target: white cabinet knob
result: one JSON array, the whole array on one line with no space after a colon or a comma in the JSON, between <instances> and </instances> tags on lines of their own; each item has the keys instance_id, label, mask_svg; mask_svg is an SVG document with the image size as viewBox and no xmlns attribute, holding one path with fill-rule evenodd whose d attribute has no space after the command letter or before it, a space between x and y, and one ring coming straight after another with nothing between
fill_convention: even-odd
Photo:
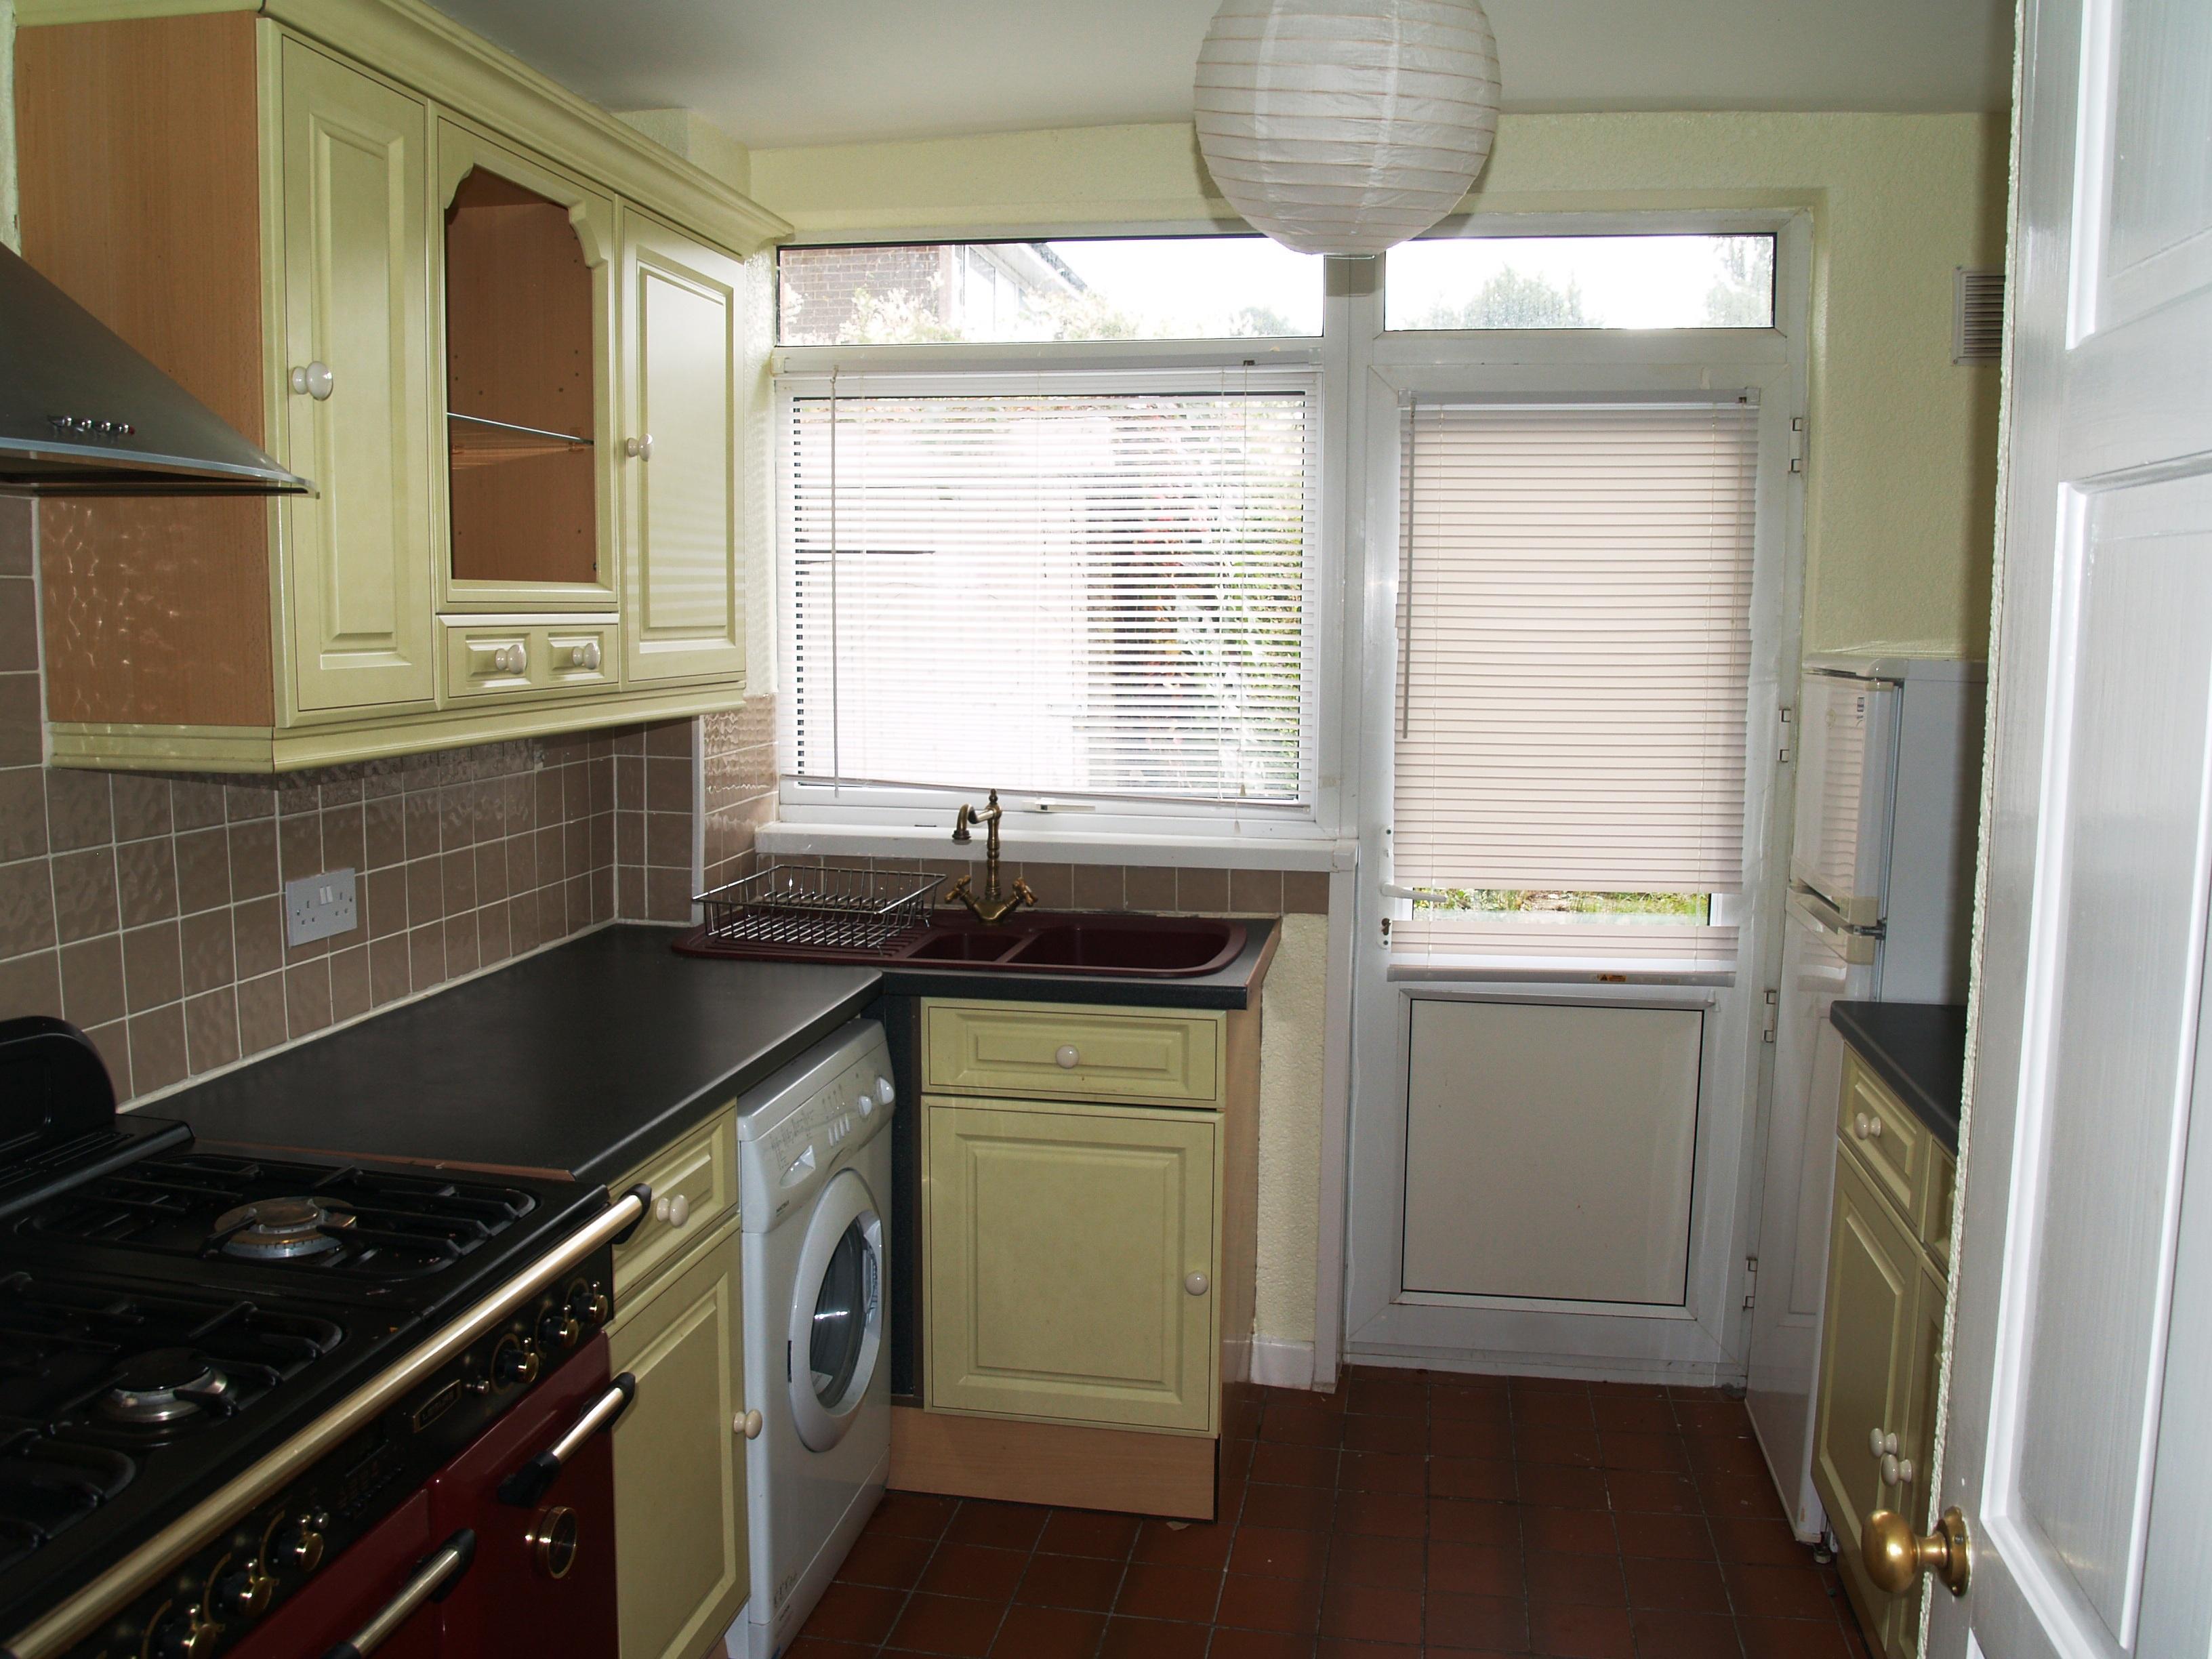
<instances>
[{"instance_id":1,"label":"white cabinet knob","mask_svg":"<svg viewBox=\"0 0 2212 1659\"><path fill-rule=\"evenodd\" d=\"M763 1431L763 1420L761 1412L756 1408L739 1413L733 1420L733 1432L742 1435L747 1440L757 1439Z\"/></svg>"},{"instance_id":2,"label":"white cabinet knob","mask_svg":"<svg viewBox=\"0 0 2212 1659\"><path fill-rule=\"evenodd\" d=\"M1906 1486L1913 1484L1915 1478L1915 1469L1911 1459L1906 1458L1899 1461L1896 1483Z\"/></svg>"},{"instance_id":3,"label":"white cabinet knob","mask_svg":"<svg viewBox=\"0 0 2212 1659\"><path fill-rule=\"evenodd\" d=\"M568 653L568 665L571 668L595 672L599 668L602 659L600 647L596 641L586 641L571 646Z\"/></svg>"},{"instance_id":4,"label":"white cabinet knob","mask_svg":"<svg viewBox=\"0 0 2212 1659\"><path fill-rule=\"evenodd\" d=\"M1210 1288L1210 1279L1206 1273L1195 1270L1187 1274L1183 1282L1187 1293L1194 1297L1203 1297Z\"/></svg>"},{"instance_id":5,"label":"white cabinet knob","mask_svg":"<svg viewBox=\"0 0 2212 1659\"><path fill-rule=\"evenodd\" d=\"M495 650L490 659L495 671L502 673L518 675L526 673L528 664L526 646L520 641L513 645Z\"/></svg>"},{"instance_id":6,"label":"white cabinet knob","mask_svg":"<svg viewBox=\"0 0 2212 1659\"><path fill-rule=\"evenodd\" d=\"M1899 1485L1902 1468L1899 1460L1893 1455L1883 1456L1881 1465L1881 1478L1885 1485Z\"/></svg>"},{"instance_id":7,"label":"white cabinet knob","mask_svg":"<svg viewBox=\"0 0 2212 1659\"><path fill-rule=\"evenodd\" d=\"M1852 1133L1855 1138L1863 1141L1868 1139L1869 1132L1869 1121L1867 1114L1860 1113L1855 1115L1852 1126Z\"/></svg>"},{"instance_id":8,"label":"white cabinet knob","mask_svg":"<svg viewBox=\"0 0 2212 1659\"><path fill-rule=\"evenodd\" d=\"M1884 1432L1879 1426L1870 1431L1869 1442L1870 1455L1878 1460L1886 1454Z\"/></svg>"},{"instance_id":9,"label":"white cabinet knob","mask_svg":"<svg viewBox=\"0 0 2212 1659\"><path fill-rule=\"evenodd\" d=\"M1063 1070L1073 1070L1079 1063L1079 1052L1074 1045L1064 1044L1058 1048L1054 1056L1057 1065Z\"/></svg>"},{"instance_id":10,"label":"white cabinet knob","mask_svg":"<svg viewBox=\"0 0 2212 1659\"><path fill-rule=\"evenodd\" d=\"M649 433L641 437L633 437L625 441L624 452L628 458L642 461L649 461L653 447L653 438Z\"/></svg>"},{"instance_id":11,"label":"white cabinet knob","mask_svg":"<svg viewBox=\"0 0 2212 1659\"><path fill-rule=\"evenodd\" d=\"M690 1212L689 1196L678 1194L672 1196L656 1199L653 1206L654 1218L674 1228L681 1229L688 1221Z\"/></svg>"},{"instance_id":12,"label":"white cabinet knob","mask_svg":"<svg viewBox=\"0 0 2212 1659\"><path fill-rule=\"evenodd\" d=\"M328 365L318 360L303 366L291 368L289 378L291 390L296 395L307 395L318 401L327 400L334 388L334 374Z\"/></svg>"},{"instance_id":13,"label":"white cabinet knob","mask_svg":"<svg viewBox=\"0 0 2212 1659\"><path fill-rule=\"evenodd\" d=\"M1878 1115L1869 1115L1866 1120L1866 1136L1869 1139L1879 1139L1883 1132L1883 1123Z\"/></svg>"}]
</instances>

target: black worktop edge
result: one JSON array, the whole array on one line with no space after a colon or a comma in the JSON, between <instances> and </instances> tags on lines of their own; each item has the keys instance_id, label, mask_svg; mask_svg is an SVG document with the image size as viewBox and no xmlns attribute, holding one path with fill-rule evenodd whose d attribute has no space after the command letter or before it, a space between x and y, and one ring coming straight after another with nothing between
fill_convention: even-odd
<instances>
[{"instance_id":1,"label":"black worktop edge","mask_svg":"<svg viewBox=\"0 0 2212 1659\"><path fill-rule=\"evenodd\" d=\"M1830 1018L1840 1035L1914 1115L1955 1158L1959 1149L1967 1012L1962 1005L1949 1005L1839 1001L1831 1006Z\"/></svg>"}]
</instances>

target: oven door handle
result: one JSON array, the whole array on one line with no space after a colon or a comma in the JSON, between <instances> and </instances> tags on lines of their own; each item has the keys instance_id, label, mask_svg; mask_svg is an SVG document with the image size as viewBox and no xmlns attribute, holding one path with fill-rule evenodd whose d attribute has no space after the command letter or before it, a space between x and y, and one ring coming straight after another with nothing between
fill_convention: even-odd
<instances>
[{"instance_id":1,"label":"oven door handle","mask_svg":"<svg viewBox=\"0 0 2212 1659\"><path fill-rule=\"evenodd\" d=\"M398 1595L347 1641L341 1642L328 1650L323 1659L365 1659L393 1634L427 1601L442 1601L459 1582L473 1561L477 1542L474 1531L465 1528L455 1533L439 1549L425 1559Z\"/></svg>"},{"instance_id":2,"label":"oven door handle","mask_svg":"<svg viewBox=\"0 0 2212 1659\"><path fill-rule=\"evenodd\" d=\"M570 1429L551 1448L537 1455L507 1477L496 1492L500 1502L519 1507L530 1507L536 1504L570 1458L597 1433L608 1427L626 1410L637 1392L635 1375L626 1371L615 1377L608 1391L586 1409Z\"/></svg>"}]
</instances>

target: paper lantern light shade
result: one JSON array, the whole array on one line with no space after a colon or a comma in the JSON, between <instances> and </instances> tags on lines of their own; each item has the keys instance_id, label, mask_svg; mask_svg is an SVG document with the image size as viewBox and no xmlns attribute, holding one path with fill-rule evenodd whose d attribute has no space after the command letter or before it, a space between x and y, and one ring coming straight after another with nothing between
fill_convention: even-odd
<instances>
[{"instance_id":1,"label":"paper lantern light shade","mask_svg":"<svg viewBox=\"0 0 2212 1659\"><path fill-rule=\"evenodd\" d=\"M1427 230L1460 203L1486 161L1495 134L1499 93L1494 36L1480 0L1223 0L1200 51L1194 90L1200 150L1223 195L1251 224L1285 246L1308 253L1370 256Z\"/></svg>"}]
</instances>

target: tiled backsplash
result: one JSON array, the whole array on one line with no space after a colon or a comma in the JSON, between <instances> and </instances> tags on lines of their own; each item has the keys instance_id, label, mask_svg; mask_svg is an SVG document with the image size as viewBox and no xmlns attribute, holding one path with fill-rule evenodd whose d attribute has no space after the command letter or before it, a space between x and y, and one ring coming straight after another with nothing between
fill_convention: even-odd
<instances>
[{"instance_id":1,"label":"tiled backsplash","mask_svg":"<svg viewBox=\"0 0 2212 1659\"><path fill-rule=\"evenodd\" d=\"M696 722L686 720L625 731L615 737L614 759L617 915L629 920L684 922L690 918L695 840L694 758Z\"/></svg>"},{"instance_id":2,"label":"tiled backsplash","mask_svg":"<svg viewBox=\"0 0 2212 1659\"><path fill-rule=\"evenodd\" d=\"M754 830L774 817L777 788L773 696L750 697L741 710L704 716L701 726L705 815L702 869L706 888L712 889L754 872Z\"/></svg>"}]
</instances>

